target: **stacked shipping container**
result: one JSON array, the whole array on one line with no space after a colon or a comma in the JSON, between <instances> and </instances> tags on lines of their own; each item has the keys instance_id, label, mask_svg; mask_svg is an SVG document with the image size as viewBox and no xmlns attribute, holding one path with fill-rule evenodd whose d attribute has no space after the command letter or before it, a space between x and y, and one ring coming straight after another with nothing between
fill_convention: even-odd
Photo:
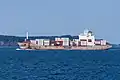
<instances>
[{"instance_id":1,"label":"stacked shipping container","mask_svg":"<svg viewBox=\"0 0 120 80\"><path fill-rule=\"evenodd\" d=\"M60 38L55 38L55 44L54 42L55 46L63 46L63 40Z\"/></svg>"},{"instance_id":2,"label":"stacked shipping container","mask_svg":"<svg viewBox=\"0 0 120 80\"><path fill-rule=\"evenodd\" d=\"M106 40L101 40L101 45L106 45Z\"/></svg>"},{"instance_id":3,"label":"stacked shipping container","mask_svg":"<svg viewBox=\"0 0 120 80\"><path fill-rule=\"evenodd\" d=\"M35 42L36 40L36 45L41 46L45 45L44 44L44 39L36 39Z\"/></svg>"},{"instance_id":4,"label":"stacked shipping container","mask_svg":"<svg viewBox=\"0 0 120 80\"><path fill-rule=\"evenodd\" d=\"M96 42L95 40L95 45L106 45L106 40L97 40Z\"/></svg>"},{"instance_id":5,"label":"stacked shipping container","mask_svg":"<svg viewBox=\"0 0 120 80\"><path fill-rule=\"evenodd\" d=\"M73 39L73 41L70 41L69 38L54 38L56 39L52 41L48 39L41 39L31 40L29 41L33 44L35 44L39 46L87 46L88 44L87 45L87 40L85 39L79 39L81 40L77 39ZM97 40L93 43L96 45L106 45L106 40Z\"/></svg>"},{"instance_id":6,"label":"stacked shipping container","mask_svg":"<svg viewBox=\"0 0 120 80\"><path fill-rule=\"evenodd\" d=\"M44 44L45 46L49 46L50 44L50 40L48 39L44 39Z\"/></svg>"},{"instance_id":7,"label":"stacked shipping container","mask_svg":"<svg viewBox=\"0 0 120 80\"><path fill-rule=\"evenodd\" d=\"M63 46L69 46L70 42L69 43L69 38L62 38L63 44Z\"/></svg>"},{"instance_id":8,"label":"stacked shipping container","mask_svg":"<svg viewBox=\"0 0 120 80\"><path fill-rule=\"evenodd\" d=\"M96 42L95 40L95 45L101 45L101 40L97 40Z\"/></svg>"}]
</instances>

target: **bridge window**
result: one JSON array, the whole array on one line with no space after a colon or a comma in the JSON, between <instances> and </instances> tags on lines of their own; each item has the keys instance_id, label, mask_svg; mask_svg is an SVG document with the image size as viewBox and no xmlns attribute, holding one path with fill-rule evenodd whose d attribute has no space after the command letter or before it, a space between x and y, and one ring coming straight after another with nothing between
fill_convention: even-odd
<instances>
[{"instance_id":1,"label":"bridge window","mask_svg":"<svg viewBox=\"0 0 120 80\"><path fill-rule=\"evenodd\" d=\"M88 39L88 42L92 42L92 40L90 39Z\"/></svg>"}]
</instances>

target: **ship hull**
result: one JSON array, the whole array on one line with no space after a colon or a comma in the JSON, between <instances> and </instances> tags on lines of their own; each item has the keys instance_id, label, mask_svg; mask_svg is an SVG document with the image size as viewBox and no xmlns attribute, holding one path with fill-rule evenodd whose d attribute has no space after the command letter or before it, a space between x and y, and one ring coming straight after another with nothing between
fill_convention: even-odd
<instances>
[{"instance_id":1,"label":"ship hull","mask_svg":"<svg viewBox=\"0 0 120 80\"><path fill-rule=\"evenodd\" d=\"M106 45L102 46L102 45L88 46L70 46L66 47L60 46L39 46L31 44L23 43L18 43L18 44L20 48L20 49L25 50L29 50L27 49L31 50L29 49L34 50L106 50L111 48L113 46L109 45ZM29 46L28 47L28 45L29 45Z\"/></svg>"}]
</instances>

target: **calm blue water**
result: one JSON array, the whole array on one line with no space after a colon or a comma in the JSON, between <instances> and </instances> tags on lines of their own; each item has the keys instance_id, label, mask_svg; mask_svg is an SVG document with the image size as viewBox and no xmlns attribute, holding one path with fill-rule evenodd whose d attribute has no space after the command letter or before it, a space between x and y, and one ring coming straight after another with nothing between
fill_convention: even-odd
<instances>
[{"instance_id":1,"label":"calm blue water","mask_svg":"<svg viewBox=\"0 0 120 80\"><path fill-rule=\"evenodd\" d=\"M13 48L0 48L0 80L120 80L120 50L118 49L114 49L102 51L70 51L66 50L62 51L53 50L49 51L45 50L39 51L17 51Z\"/></svg>"}]
</instances>

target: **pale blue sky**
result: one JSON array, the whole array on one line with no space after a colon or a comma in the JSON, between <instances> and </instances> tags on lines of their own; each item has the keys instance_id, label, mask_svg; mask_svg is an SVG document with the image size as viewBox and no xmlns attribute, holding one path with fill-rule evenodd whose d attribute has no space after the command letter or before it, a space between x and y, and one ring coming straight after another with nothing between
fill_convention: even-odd
<instances>
[{"instance_id":1,"label":"pale blue sky","mask_svg":"<svg viewBox=\"0 0 120 80\"><path fill-rule=\"evenodd\" d=\"M119 33L120 27L120 5L120 0L0 0L0 34L15 35L20 35L24 36L26 31L29 31L30 35L62 35L64 34L77 35L82 32L83 32L83 30L87 28L92 30L98 38L102 38L107 40L113 43L120 43L120 31Z\"/></svg>"}]
</instances>

